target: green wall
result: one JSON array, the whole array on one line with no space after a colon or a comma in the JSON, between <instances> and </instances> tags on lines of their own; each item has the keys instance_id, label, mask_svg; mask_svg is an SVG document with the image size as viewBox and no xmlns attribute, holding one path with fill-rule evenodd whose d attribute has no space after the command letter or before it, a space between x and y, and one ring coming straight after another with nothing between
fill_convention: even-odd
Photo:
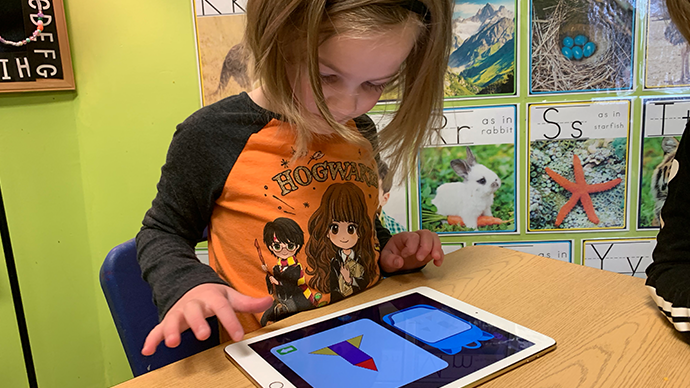
<instances>
[{"instance_id":1,"label":"green wall","mask_svg":"<svg viewBox=\"0 0 690 388\"><path fill-rule=\"evenodd\" d=\"M114 385L132 376L100 287L98 273L102 261L111 248L135 235L155 193L155 187L175 125L200 106L191 5L189 1L174 2L158 0L144 1L123 0L106 4L102 1L64 0L77 88L75 92L39 92L0 94L0 176L39 387L101 387ZM11 387L26 385L13 310L4 265L0 266L0 343L3 355L0 364L0 376L11 376Z\"/></svg>"},{"instance_id":2,"label":"green wall","mask_svg":"<svg viewBox=\"0 0 690 388\"><path fill-rule=\"evenodd\" d=\"M4 265L5 257L1 249L0 251L0 260L4 263L0 265L0 350L0 364L2 369L3 383L10 387L15 387L20 388L28 387L28 383L18 329L7 270Z\"/></svg>"}]
</instances>

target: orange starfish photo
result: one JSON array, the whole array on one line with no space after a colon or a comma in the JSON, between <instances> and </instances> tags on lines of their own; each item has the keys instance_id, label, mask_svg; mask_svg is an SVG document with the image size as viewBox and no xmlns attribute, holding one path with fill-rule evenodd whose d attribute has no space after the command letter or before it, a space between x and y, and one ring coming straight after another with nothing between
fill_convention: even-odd
<instances>
[{"instance_id":1,"label":"orange starfish photo","mask_svg":"<svg viewBox=\"0 0 690 388\"><path fill-rule=\"evenodd\" d=\"M618 185L622 181L620 177L610 181L594 184L588 184L585 179L584 172L580 159L576 154L573 154L573 170L575 178L575 182L570 181L548 167L545 168L546 173L558 184L565 189L571 192L571 197L561 208L556 218L555 226L560 226L564 219L572 210L579 201L581 203L590 221L595 224L599 224L599 219L596 214L590 194L609 190Z\"/></svg>"}]
</instances>

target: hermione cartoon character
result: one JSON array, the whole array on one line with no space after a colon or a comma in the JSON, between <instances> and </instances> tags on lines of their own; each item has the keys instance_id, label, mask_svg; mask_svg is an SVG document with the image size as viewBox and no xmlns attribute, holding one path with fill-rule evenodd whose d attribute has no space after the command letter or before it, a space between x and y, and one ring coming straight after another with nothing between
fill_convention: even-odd
<instances>
[{"instance_id":1,"label":"hermione cartoon character","mask_svg":"<svg viewBox=\"0 0 690 388\"><path fill-rule=\"evenodd\" d=\"M265 265L261 265L266 273L266 283L269 293L274 296L273 304L263 313L260 325L264 326L269 322L275 322L293 313L312 308L317 304L320 294L314 295L307 286L303 268L296 258L297 255L304 244L304 233L296 222L288 218L280 217L265 225L263 232L263 240L268 249L277 259L277 263L272 269L272 276Z\"/></svg>"},{"instance_id":2,"label":"hermione cartoon character","mask_svg":"<svg viewBox=\"0 0 690 388\"><path fill-rule=\"evenodd\" d=\"M377 280L377 266L373 238L373 222L367 211L367 207L363 191L351 182L333 184L325 191L318 208L311 216L308 225L310 238L306 245L307 260L308 266L307 273L314 276L309 280L309 286L323 293L331 293L331 302L336 301L365 289L373 282Z\"/></svg>"}]
</instances>

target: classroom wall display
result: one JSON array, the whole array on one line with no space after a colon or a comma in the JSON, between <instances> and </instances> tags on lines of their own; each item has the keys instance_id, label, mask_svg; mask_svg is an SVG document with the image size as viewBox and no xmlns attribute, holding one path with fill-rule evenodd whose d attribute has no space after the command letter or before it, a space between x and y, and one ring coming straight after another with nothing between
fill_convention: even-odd
<instances>
[{"instance_id":1,"label":"classroom wall display","mask_svg":"<svg viewBox=\"0 0 690 388\"><path fill-rule=\"evenodd\" d=\"M633 66L635 6L635 0L531 0L531 29L530 52L531 61L530 94L566 92L625 90L633 89Z\"/></svg>"},{"instance_id":2,"label":"classroom wall display","mask_svg":"<svg viewBox=\"0 0 690 388\"><path fill-rule=\"evenodd\" d=\"M466 245L463 243L449 243L447 244L442 244L442 249L444 253L446 255L456 251L464 247Z\"/></svg>"},{"instance_id":3,"label":"classroom wall display","mask_svg":"<svg viewBox=\"0 0 690 388\"><path fill-rule=\"evenodd\" d=\"M444 126L436 131L429 145L420 151L418 174L418 196L420 200L420 228L428 229L441 234L456 234L490 232L516 232L517 201L516 192L517 175L516 164L516 136L517 108L514 104L504 106L476 107L444 110Z\"/></svg>"},{"instance_id":4,"label":"classroom wall display","mask_svg":"<svg viewBox=\"0 0 690 388\"><path fill-rule=\"evenodd\" d=\"M626 196L631 103L628 99L615 101L584 102L561 104L529 104L529 191L530 211L528 231L607 229L625 229L627 216Z\"/></svg>"},{"instance_id":5,"label":"classroom wall display","mask_svg":"<svg viewBox=\"0 0 690 388\"><path fill-rule=\"evenodd\" d=\"M75 89L75 85L63 3L63 0L3 0L0 5L0 92L71 90ZM39 8L43 16L39 16Z\"/></svg>"},{"instance_id":6,"label":"classroom wall display","mask_svg":"<svg viewBox=\"0 0 690 388\"><path fill-rule=\"evenodd\" d=\"M690 113L690 84L679 81L686 65L681 54L683 45L674 45L664 40L669 17L658 9L664 0L534 0L529 2L456 0L453 18L454 44L445 83L444 124L433 131L427 145L419 152L419 164L409 177L395 177L382 213L395 223L394 231L426 228L438 233L445 249L488 244L527 251L580 265L598 258L589 241L604 256L606 240L614 240L613 252L621 241L653 240L658 232L656 214L663 201L663 174ZM204 105L253 87L242 65L233 54L242 40L245 1L220 0L192 0L194 4L200 72L199 76ZM481 178L467 181L469 160L473 158L475 170L483 166L485 182L500 180L500 184L476 218L458 214L466 211L461 203L482 204L481 200L464 201L463 184L481 185ZM396 106L389 101L394 95L388 92L369 115L381 129ZM604 270L626 271L642 277L646 258L638 264L632 256L613 267L604 262ZM581 47L583 59L567 58L562 47ZM492 89L473 82L494 79ZM494 40L483 35L490 30ZM665 47L677 50L660 52ZM649 11L637 12L638 6Z\"/></svg>"},{"instance_id":7,"label":"classroom wall display","mask_svg":"<svg viewBox=\"0 0 690 388\"><path fill-rule=\"evenodd\" d=\"M690 47L674 24L672 23L664 0L648 0L648 10L646 14L646 51L644 73L644 86L649 89L660 88L690 86Z\"/></svg>"},{"instance_id":8,"label":"classroom wall display","mask_svg":"<svg viewBox=\"0 0 690 388\"><path fill-rule=\"evenodd\" d=\"M484 0L455 0L453 19L453 44L449 60L449 67L446 76L445 93L446 97L455 97L481 95L513 95L517 93L516 73L517 35L516 0L503 0L488 2Z\"/></svg>"},{"instance_id":9,"label":"classroom wall display","mask_svg":"<svg viewBox=\"0 0 690 388\"><path fill-rule=\"evenodd\" d=\"M567 240L559 241L553 240L554 241L530 241L508 242L475 242L474 245L490 245L497 246L517 251L554 259L570 263L573 263L573 240Z\"/></svg>"},{"instance_id":10,"label":"classroom wall display","mask_svg":"<svg viewBox=\"0 0 690 388\"><path fill-rule=\"evenodd\" d=\"M583 250L584 254L583 261L586 266L633 276L644 278L646 269L652 262L652 253L656 245L656 239L594 239L583 241Z\"/></svg>"},{"instance_id":11,"label":"classroom wall display","mask_svg":"<svg viewBox=\"0 0 690 388\"><path fill-rule=\"evenodd\" d=\"M202 101L204 106L209 105L225 97L252 90L253 83L249 58L242 42L246 20L246 0L193 0L196 33L197 53Z\"/></svg>"},{"instance_id":12,"label":"classroom wall display","mask_svg":"<svg viewBox=\"0 0 690 388\"><path fill-rule=\"evenodd\" d=\"M516 67L517 43L516 38L516 0L492 2L456 0L453 23L453 46L450 57L444 92L447 98L481 95L513 95L517 94ZM246 20L245 14L246 0L194 0L196 33L203 104L208 105L227 96L251 89L253 85L248 56L243 52L242 35ZM384 99L395 99L395 91L384 94Z\"/></svg>"},{"instance_id":13,"label":"classroom wall display","mask_svg":"<svg viewBox=\"0 0 690 388\"><path fill-rule=\"evenodd\" d=\"M643 100L643 108L644 112L641 135L641 147L639 179L639 192L638 229L658 229L660 225L660 213L667 196L669 176L674 167L674 158L681 137L685 129L687 121L690 117L690 97L683 98L648 98Z\"/></svg>"}]
</instances>

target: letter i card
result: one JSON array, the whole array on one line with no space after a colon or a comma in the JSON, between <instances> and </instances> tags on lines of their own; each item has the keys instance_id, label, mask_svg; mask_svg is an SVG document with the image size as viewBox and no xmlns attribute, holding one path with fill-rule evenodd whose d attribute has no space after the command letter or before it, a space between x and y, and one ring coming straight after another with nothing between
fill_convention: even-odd
<instances>
[{"instance_id":1,"label":"letter i card","mask_svg":"<svg viewBox=\"0 0 690 388\"><path fill-rule=\"evenodd\" d=\"M517 109L516 105L493 106L444 109L443 127L434 132L429 143L420 152L418 171L418 191L420 219L419 229L427 229L442 234L454 235L472 233L507 233L516 232L516 183L517 179L516 162L516 135Z\"/></svg>"},{"instance_id":2,"label":"letter i card","mask_svg":"<svg viewBox=\"0 0 690 388\"><path fill-rule=\"evenodd\" d=\"M616 230L625 229L628 212L627 199L627 177L630 130L630 115L631 103L628 99L614 101L562 103L558 104L528 104L529 155L528 171L529 205L528 232L567 230Z\"/></svg>"}]
</instances>

